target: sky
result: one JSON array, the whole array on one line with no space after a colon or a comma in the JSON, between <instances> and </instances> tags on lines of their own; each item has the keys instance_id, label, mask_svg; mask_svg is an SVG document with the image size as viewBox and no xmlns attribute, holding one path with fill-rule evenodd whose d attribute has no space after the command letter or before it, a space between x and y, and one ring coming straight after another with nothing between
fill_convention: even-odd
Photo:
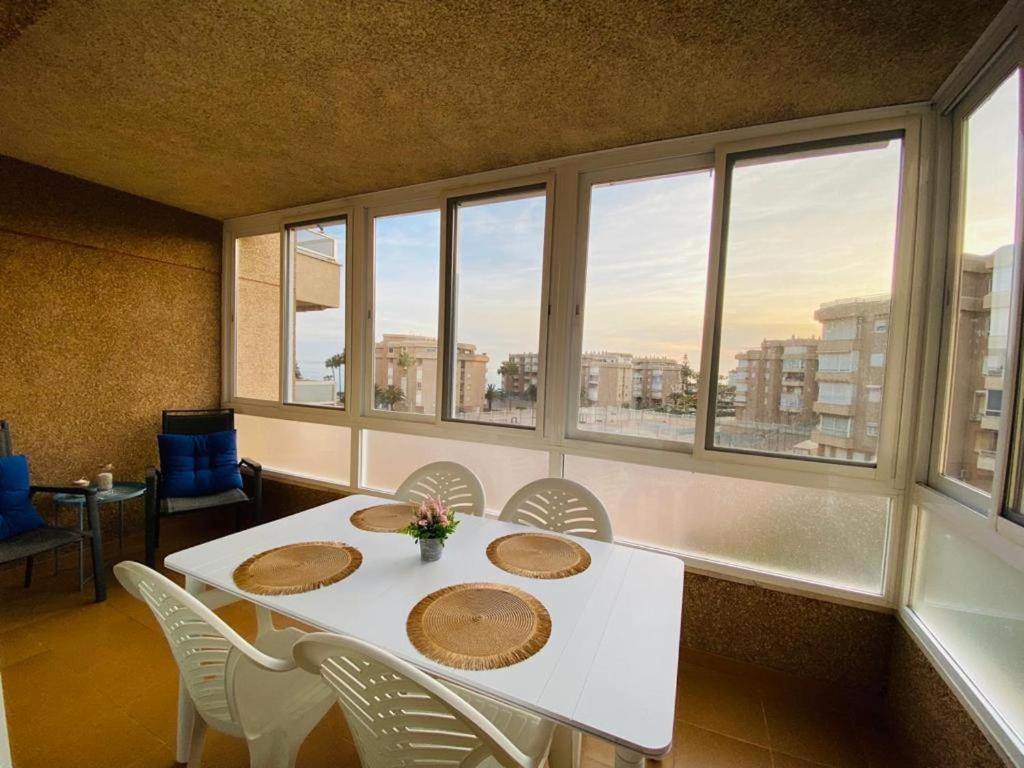
<instances>
[{"instance_id":1,"label":"sky","mask_svg":"<svg viewBox=\"0 0 1024 768\"><path fill-rule=\"evenodd\" d=\"M719 373L733 369L736 354L769 338L821 335L812 313L825 301L890 292L892 286L902 143L898 138L833 152L746 159L734 167L729 208ZM689 358L695 369L699 364L706 284L712 190L710 170L593 186L588 231L583 348L587 350ZM540 195L463 205L458 212L456 329L458 341L474 344L489 355L488 382L499 384L497 369L510 352L537 351L539 342L545 196ZM375 218L375 339L387 332L437 336L440 216L439 210ZM1016 73L971 119L968 141L972 172L967 176L965 250L985 254L1012 240L1014 170L1017 131L1005 129L1018 104ZM342 346L343 309L298 314L297 360L314 377L324 374L323 360ZM344 223L328 231L344 238Z\"/></svg>"},{"instance_id":2,"label":"sky","mask_svg":"<svg viewBox=\"0 0 1024 768\"><path fill-rule=\"evenodd\" d=\"M980 255L990 253L999 247L1012 242L1014 237L1016 192L1017 122L1013 117L1018 113L1019 95L1019 74L1016 69L1013 74L983 103L968 118L966 144L968 162L965 183L965 223L963 235L963 248L966 252Z\"/></svg>"}]
</instances>

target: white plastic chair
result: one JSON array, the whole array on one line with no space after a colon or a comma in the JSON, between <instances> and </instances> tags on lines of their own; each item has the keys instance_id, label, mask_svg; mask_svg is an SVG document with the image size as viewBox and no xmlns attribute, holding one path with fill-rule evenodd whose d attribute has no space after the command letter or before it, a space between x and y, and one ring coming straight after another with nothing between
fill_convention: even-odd
<instances>
[{"instance_id":1,"label":"white plastic chair","mask_svg":"<svg viewBox=\"0 0 1024 768\"><path fill-rule=\"evenodd\" d=\"M527 484L517 491L504 506L499 519L545 529L553 532L580 536L607 542L613 542L612 527L606 510L598 498L589 490L574 481L558 478L543 478Z\"/></svg>"},{"instance_id":2,"label":"white plastic chair","mask_svg":"<svg viewBox=\"0 0 1024 768\"><path fill-rule=\"evenodd\" d=\"M203 744L207 727L247 740L252 768L293 767L300 745L333 704L333 691L319 679L297 668L292 656L292 646L306 634L297 629L271 630L262 634L253 647L199 600L162 575L142 564L125 561L114 566L115 576L130 594L147 604L163 630L197 714L192 724L188 768L198 768L201 764Z\"/></svg>"},{"instance_id":3,"label":"white plastic chair","mask_svg":"<svg viewBox=\"0 0 1024 768\"><path fill-rule=\"evenodd\" d=\"M481 483L472 471L459 463L442 461L428 464L416 470L408 476L394 495L400 500L419 504L429 496L439 497L455 512L468 515L483 516L485 509L485 496Z\"/></svg>"},{"instance_id":4,"label":"white plastic chair","mask_svg":"<svg viewBox=\"0 0 1024 768\"><path fill-rule=\"evenodd\" d=\"M362 768L397 768L416 765L439 765L494 768L539 768L546 761L554 725L542 718L454 686L448 687L409 664L372 645L350 637L316 632L298 641L294 650L295 659L303 669L319 674L335 691L358 750Z\"/></svg>"}]
</instances>

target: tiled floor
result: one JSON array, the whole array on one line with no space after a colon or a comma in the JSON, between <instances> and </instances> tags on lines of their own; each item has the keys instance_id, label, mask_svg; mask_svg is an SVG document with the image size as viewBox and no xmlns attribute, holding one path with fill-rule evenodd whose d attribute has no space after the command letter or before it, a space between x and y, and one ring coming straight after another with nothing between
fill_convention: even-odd
<instances>
[{"instance_id":1,"label":"tiled floor","mask_svg":"<svg viewBox=\"0 0 1024 768\"><path fill-rule=\"evenodd\" d=\"M171 656L148 609L128 596L111 576L107 603L91 604L91 592L77 593L74 573L68 570L53 578L40 563L36 583L26 592L6 572L0 592L0 667L16 768L59 768L66 766L168 767L174 765L175 708L177 679ZM877 725L875 709L847 700L836 692L766 670L687 651L680 667L675 745L671 753L651 768L799 768L809 766L900 766ZM308 738L299 755L299 766L353 766L359 764L343 719L336 707ZM221 767L249 765L243 742L210 731L202 764ZM588 737L584 743L584 767L612 766L614 755L611 745ZM238 602L218 612L244 634L253 635L255 624L251 608ZM178 544L189 544L190 531L181 529ZM130 541L125 556L138 554Z\"/></svg>"}]
</instances>

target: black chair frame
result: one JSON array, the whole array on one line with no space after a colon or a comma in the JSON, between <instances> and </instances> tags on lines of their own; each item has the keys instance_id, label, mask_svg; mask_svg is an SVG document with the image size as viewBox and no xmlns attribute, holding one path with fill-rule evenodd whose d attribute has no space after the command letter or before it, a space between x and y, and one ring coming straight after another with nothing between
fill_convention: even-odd
<instances>
[{"instance_id":1,"label":"black chair frame","mask_svg":"<svg viewBox=\"0 0 1024 768\"><path fill-rule=\"evenodd\" d=\"M56 550L64 546L78 542L85 538L90 539L95 603L103 602L106 598L105 571L102 552L102 539L96 489L92 487L33 485L29 489L30 496L37 494L72 494L84 496L89 524L89 531L47 525L0 541L0 563L12 562L21 559L26 560L24 588L30 587L33 573L34 556ZM13 445L8 422L0 420L0 456L13 456Z\"/></svg>"},{"instance_id":2,"label":"black chair frame","mask_svg":"<svg viewBox=\"0 0 1024 768\"><path fill-rule=\"evenodd\" d=\"M215 409L165 410L162 414L162 434L206 434L234 429L234 410L229 408ZM146 472L145 520L146 524L145 541L145 563L152 568L155 562L155 555L160 543L160 518L177 516L186 512L164 512L162 503L160 467L148 466ZM236 528L241 528L243 509L251 508L254 525L262 522L262 465L249 458L242 458L237 462L245 484L247 500L231 504L236 509ZM187 512L195 512L229 505L219 503L191 508Z\"/></svg>"}]
</instances>

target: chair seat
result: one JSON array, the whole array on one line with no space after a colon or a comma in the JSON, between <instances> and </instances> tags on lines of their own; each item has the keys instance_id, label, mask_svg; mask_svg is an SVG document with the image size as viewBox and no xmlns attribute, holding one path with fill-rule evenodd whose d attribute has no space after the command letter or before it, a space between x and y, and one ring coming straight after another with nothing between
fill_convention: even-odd
<instances>
[{"instance_id":1,"label":"chair seat","mask_svg":"<svg viewBox=\"0 0 1024 768\"><path fill-rule=\"evenodd\" d=\"M554 730L554 723L533 714L470 690L456 684L445 681L444 685L453 691L496 726L519 750L532 759L539 760L549 750ZM500 763L491 755L478 764L477 768L501 768Z\"/></svg>"},{"instance_id":2,"label":"chair seat","mask_svg":"<svg viewBox=\"0 0 1024 768\"><path fill-rule=\"evenodd\" d=\"M245 703L245 711L238 713L242 728L250 736L271 731L279 722L284 711L294 721L310 721L310 727L320 721L336 700L334 692L320 677L297 668L288 672L267 672L235 650L235 696ZM294 627L266 632L253 643L260 651L278 658L290 658L294 644L306 634Z\"/></svg>"},{"instance_id":3,"label":"chair seat","mask_svg":"<svg viewBox=\"0 0 1024 768\"><path fill-rule=\"evenodd\" d=\"M245 502L251 499L240 489L234 488L219 493L206 496L194 497L174 497L161 499L161 515L171 515L198 510Z\"/></svg>"},{"instance_id":4,"label":"chair seat","mask_svg":"<svg viewBox=\"0 0 1024 768\"><path fill-rule=\"evenodd\" d=\"M83 534L76 529L64 528L49 526L43 526L0 541L0 564L33 556L40 553L50 551L56 548L81 541Z\"/></svg>"}]
</instances>

